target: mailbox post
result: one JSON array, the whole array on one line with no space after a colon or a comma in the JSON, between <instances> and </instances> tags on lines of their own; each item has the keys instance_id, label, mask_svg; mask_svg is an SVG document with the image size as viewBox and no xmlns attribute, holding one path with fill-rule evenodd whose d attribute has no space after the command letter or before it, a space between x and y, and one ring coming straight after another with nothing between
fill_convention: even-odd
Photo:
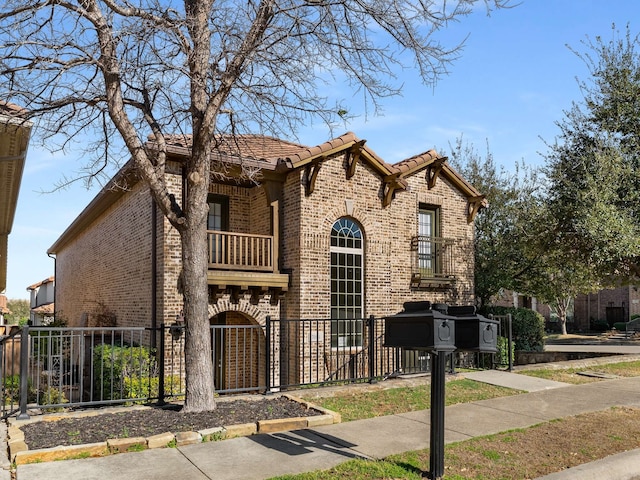
<instances>
[{"instance_id":1,"label":"mailbox post","mask_svg":"<svg viewBox=\"0 0 640 480\"><path fill-rule=\"evenodd\" d=\"M444 304L432 304L428 302L405 302L403 311L385 319L385 346L424 350L430 352L432 359L431 369L430 448L430 467L429 478L437 480L444 476L444 439L446 354L458 350L462 351L493 352L497 351L497 322L475 314L475 307L448 306Z\"/></svg>"},{"instance_id":2,"label":"mailbox post","mask_svg":"<svg viewBox=\"0 0 640 480\"><path fill-rule=\"evenodd\" d=\"M445 388L446 354L455 350L455 322L453 318L443 313L441 309L431 309L431 302L406 302L403 311L391 317L385 318L385 347L401 347L407 349L416 349L429 351L432 357L431 372L430 445L430 478L435 479L441 478L444 474L444 431L445 409Z\"/></svg>"}]
</instances>

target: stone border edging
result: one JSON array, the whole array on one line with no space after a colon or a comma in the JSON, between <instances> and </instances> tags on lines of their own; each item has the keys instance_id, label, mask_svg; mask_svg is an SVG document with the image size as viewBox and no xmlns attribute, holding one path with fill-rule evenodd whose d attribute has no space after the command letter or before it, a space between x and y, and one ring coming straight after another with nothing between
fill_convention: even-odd
<instances>
[{"instance_id":1,"label":"stone border edging","mask_svg":"<svg viewBox=\"0 0 640 480\"><path fill-rule=\"evenodd\" d=\"M38 421L43 421L43 419L20 421L12 419L7 431L9 460L18 466L30 463L106 456L113 454L131 452L155 448L178 447L193 444L264 433L271 433L317 427L341 422L341 415L286 393L282 396L303 405L308 409L319 411L321 415L270 420L260 420L250 423L211 428L195 432L162 433L147 437L137 437L108 439L104 442L89 444L66 446L60 446L30 451L19 426ZM65 414L53 414L45 421L54 421L63 419ZM87 412L87 417L105 413ZM123 409L139 408L141 407L123 407Z\"/></svg>"}]
</instances>

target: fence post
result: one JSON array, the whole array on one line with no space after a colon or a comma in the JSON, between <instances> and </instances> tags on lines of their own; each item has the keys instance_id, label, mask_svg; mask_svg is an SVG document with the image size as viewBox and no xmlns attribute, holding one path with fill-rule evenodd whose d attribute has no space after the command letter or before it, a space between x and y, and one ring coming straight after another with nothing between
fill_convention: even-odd
<instances>
[{"instance_id":1,"label":"fence post","mask_svg":"<svg viewBox=\"0 0 640 480\"><path fill-rule=\"evenodd\" d=\"M271 316L267 314L266 318L265 329L265 346L266 350L265 359L265 394L271 393Z\"/></svg>"},{"instance_id":2,"label":"fence post","mask_svg":"<svg viewBox=\"0 0 640 480\"><path fill-rule=\"evenodd\" d=\"M158 405L162 406L166 404L165 397L165 329L165 324L161 323L159 327L160 333L159 369L158 401ZM157 335L158 330L157 328L153 330L153 334Z\"/></svg>"},{"instance_id":3,"label":"fence post","mask_svg":"<svg viewBox=\"0 0 640 480\"><path fill-rule=\"evenodd\" d=\"M513 361L512 338L512 316L509 312L509 314L507 314L508 332L508 358L509 362L508 371L512 371L513 367Z\"/></svg>"},{"instance_id":4,"label":"fence post","mask_svg":"<svg viewBox=\"0 0 640 480\"><path fill-rule=\"evenodd\" d=\"M376 326L375 322L375 318L372 314L368 320L367 324L368 324L369 362L369 383L376 383L376 373L375 369L376 361L376 355L375 332Z\"/></svg>"},{"instance_id":5,"label":"fence post","mask_svg":"<svg viewBox=\"0 0 640 480\"><path fill-rule=\"evenodd\" d=\"M21 420L25 420L31 418L27 412L28 388L28 372L29 350L29 325L23 327L21 332L20 351L20 412L16 419Z\"/></svg>"}]
</instances>

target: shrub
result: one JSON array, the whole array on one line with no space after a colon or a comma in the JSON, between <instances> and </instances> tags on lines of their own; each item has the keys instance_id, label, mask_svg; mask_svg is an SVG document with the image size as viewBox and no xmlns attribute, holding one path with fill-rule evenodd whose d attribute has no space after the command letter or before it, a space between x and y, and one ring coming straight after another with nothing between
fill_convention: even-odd
<instances>
[{"instance_id":1,"label":"shrub","mask_svg":"<svg viewBox=\"0 0 640 480\"><path fill-rule=\"evenodd\" d=\"M503 336L498 336L497 341L497 349L496 360L499 365L509 365L509 357L508 338ZM515 358L515 342L512 342L511 349L511 357L513 361Z\"/></svg>"},{"instance_id":2,"label":"shrub","mask_svg":"<svg viewBox=\"0 0 640 480\"><path fill-rule=\"evenodd\" d=\"M127 396L126 398L157 398L159 394L159 376L155 376L150 378L138 377L126 377L123 379L124 385L124 390ZM165 376L165 391L167 394L171 393L177 395L184 394L184 384L182 383L183 388L179 389L175 387L180 384L180 378L177 376Z\"/></svg>"},{"instance_id":3,"label":"shrub","mask_svg":"<svg viewBox=\"0 0 640 480\"><path fill-rule=\"evenodd\" d=\"M7 376L3 380L3 395L5 405L14 405L20 403L20 375L17 374ZM30 378L28 378L27 383L28 383L27 390L27 402L33 402L37 401L37 390L33 388L32 382Z\"/></svg>"},{"instance_id":4,"label":"shrub","mask_svg":"<svg viewBox=\"0 0 640 480\"><path fill-rule=\"evenodd\" d=\"M591 318L590 325L590 329L595 332L604 332L608 330L609 329L609 325L607 321L602 319L595 319Z\"/></svg>"},{"instance_id":5,"label":"shrub","mask_svg":"<svg viewBox=\"0 0 640 480\"><path fill-rule=\"evenodd\" d=\"M511 314L512 318L512 329L513 339L518 350L527 351L542 351L544 348L544 334L545 322L544 317L538 313L530 309L525 308L505 307L494 306L492 307L486 307L480 312L484 315L494 314L495 315L504 315Z\"/></svg>"},{"instance_id":6,"label":"shrub","mask_svg":"<svg viewBox=\"0 0 640 480\"><path fill-rule=\"evenodd\" d=\"M93 367L96 393L99 400L109 400L133 398L138 398L143 384L147 385L146 391L148 391L149 377L157 377L157 371L155 359L151 354L149 349L141 346L135 346L102 344L93 348Z\"/></svg>"},{"instance_id":7,"label":"shrub","mask_svg":"<svg viewBox=\"0 0 640 480\"><path fill-rule=\"evenodd\" d=\"M627 323L625 322L615 322L613 326L614 329L620 331L626 332L627 327Z\"/></svg>"},{"instance_id":8,"label":"shrub","mask_svg":"<svg viewBox=\"0 0 640 480\"><path fill-rule=\"evenodd\" d=\"M47 387L42 393L39 400L40 405L55 405L68 403L68 400L65 395L62 391L54 387ZM56 407L44 408L42 410L48 413L64 411L64 407L60 406Z\"/></svg>"}]
</instances>

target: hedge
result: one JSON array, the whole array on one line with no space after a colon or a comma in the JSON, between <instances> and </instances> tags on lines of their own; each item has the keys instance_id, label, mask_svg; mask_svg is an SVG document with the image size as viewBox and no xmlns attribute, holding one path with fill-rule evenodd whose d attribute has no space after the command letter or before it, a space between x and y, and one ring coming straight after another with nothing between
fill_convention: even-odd
<instances>
[{"instance_id":1,"label":"hedge","mask_svg":"<svg viewBox=\"0 0 640 480\"><path fill-rule=\"evenodd\" d=\"M493 306L483 308L480 313L486 316L490 314L499 315L504 315L511 314L512 318L512 333L515 344L515 349L522 351L544 351L544 346L545 322L544 317L537 312L527 308L521 308Z\"/></svg>"}]
</instances>

